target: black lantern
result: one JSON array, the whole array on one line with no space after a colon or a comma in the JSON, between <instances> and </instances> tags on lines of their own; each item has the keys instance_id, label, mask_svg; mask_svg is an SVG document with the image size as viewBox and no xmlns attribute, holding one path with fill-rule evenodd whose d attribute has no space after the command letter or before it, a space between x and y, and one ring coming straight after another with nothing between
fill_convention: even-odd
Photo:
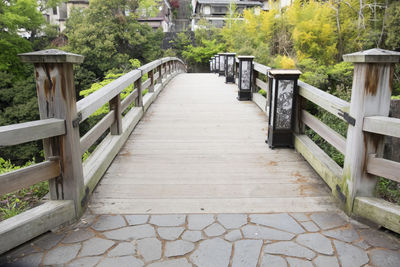
<instances>
[{"instance_id":1,"label":"black lantern","mask_svg":"<svg viewBox=\"0 0 400 267\"><path fill-rule=\"evenodd\" d=\"M217 55L215 55L216 62L215 67L215 73L217 73L218 75L219 71L220 61L220 57L217 53Z\"/></svg>"},{"instance_id":2,"label":"black lantern","mask_svg":"<svg viewBox=\"0 0 400 267\"><path fill-rule=\"evenodd\" d=\"M295 120L295 109L297 90L297 83L299 76L302 73L298 70L270 70L268 75L269 77L269 112L268 135L267 142L270 148L279 147L293 147L293 131Z\"/></svg>"},{"instance_id":3,"label":"black lantern","mask_svg":"<svg viewBox=\"0 0 400 267\"><path fill-rule=\"evenodd\" d=\"M252 98L252 93L251 91L253 75L252 73L253 69L252 62L254 58L254 56L238 56L239 62L239 70L238 89L239 87L238 96L238 100L242 101L243 100L251 100Z\"/></svg>"},{"instance_id":4,"label":"black lantern","mask_svg":"<svg viewBox=\"0 0 400 267\"><path fill-rule=\"evenodd\" d=\"M225 77L226 77L225 81L226 83L230 82L235 83L235 76L234 78L235 70L235 66L236 62L235 61L235 57L236 53L225 53Z\"/></svg>"},{"instance_id":5,"label":"black lantern","mask_svg":"<svg viewBox=\"0 0 400 267\"><path fill-rule=\"evenodd\" d=\"M225 74L225 53L219 53L219 76L224 76Z\"/></svg>"}]
</instances>

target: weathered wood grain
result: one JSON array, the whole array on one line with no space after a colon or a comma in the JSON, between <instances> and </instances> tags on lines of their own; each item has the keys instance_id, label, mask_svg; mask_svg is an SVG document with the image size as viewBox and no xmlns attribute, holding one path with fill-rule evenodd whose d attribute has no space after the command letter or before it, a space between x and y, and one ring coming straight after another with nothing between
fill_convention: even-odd
<instances>
[{"instance_id":1,"label":"weathered wood grain","mask_svg":"<svg viewBox=\"0 0 400 267\"><path fill-rule=\"evenodd\" d=\"M65 134L65 121L62 119L49 118L51 119L46 119L28 122L16 124L5 126L0 126L0 146L9 146L42 139Z\"/></svg>"},{"instance_id":2,"label":"weathered wood grain","mask_svg":"<svg viewBox=\"0 0 400 267\"><path fill-rule=\"evenodd\" d=\"M312 129L324 139L333 146L340 152L345 155L346 149L346 139L321 121L317 118L312 115L308 112L304 110L302 112L302 119L304 123Z\"/></svg>"},{"instance_id":3,"label":"weathered wood grain","mask_svg":"<svg viewBox=\"0 0 400 267\"><path fill-rule=\"evenodd\" d=\"M350 103L343 100L330 94L310 85L299 80L298 82L299 88L299 94L303 97L323 108L337 117L344 120L340 113L349 111Z\"/></svg>"},{"instance_id":4,"label":"weathered wood grain","mask_svg":"<svg viewBox=\"0 0 400 267\"><path fill-rule=\"evenodd\" d=\"M355 215L360 217L365 218L395 232L400 233L400 223L399 225L400 217L400 206L394 203L391 203L382 199L377 198L373 197L356 197L354 202L354 206L353 211Z\"/></svg>"},{"instance_id":5,"label":"weathered wood grain","mask_svg":"<svg viewBox=\"0 0 400 267\"><path fill-rule=\"evenodd\" d=\"M306 210L326 210L333 207L328 188L302 157L292 150L284 149L270 150L265 143L267 128L267 117L252 101L237 101L237 86L233 84L225 84L224 79L213 74L182 74L171 80L172 74L164 80L163 84L169 82L162 92L156 86L154 94L161 94L151 106L138 124L94 191L90 206L93 212L134 213L208 212L212 211L233 212L247 208L246 213L255 210L259 212L275 210L283 211ZM295 200L309 204L296 208L297 205L289 206ZM152 98L144 96L144 104ZM203 212L198 207L207 204ZM273 207L269 202L278 205ZM167 202L171 207L166 207Z\"/></svg>"},{"instance_id":6,"label":"weathered wood grain","mask_svg":"<svg viewBox=\"0 0 400 267\"><path fill-rule=\"evenodd\" d=\"M253 62L253 66L254 70L264 75L266 75L271 68L267 66L260 64L256 62Z\"/></svg>"},{"instance_id":7,"label":"weathered wood grain","mask_svg":"<svg viewBox=\"0 0 400 267\"><path fill-rule=\"evenodd\" d=\"M1 254L39 235L55 228L74 219L75 213L74 204L72 200L60 200L58 201L49 201L45 203L6 220L0 222L0 254Z\"/></svg>"},{"instance_id":8,"label":"weathered wood grain","mask_svg":"<svg viewBox=\"0 0 400 267\"><path fill-rule=\"evenodd\" d=\"M128 107L138 96L138 90L136 89L132 91L125 99L121 101L121 110L124 111L125 111L126 107L127 109Z\"/></svg>"},{"instance_id":9,"label":"weathered wood grain","mask_svg":"<svg viewBox=\"0 0 400 267\"><path fill-rule=\"evenodd\" d=\"M40 182L49 180L56 177L60 175L61 172L59 160L55 160L53 161L47 161L40 163L35 164L21 169L16 170L0 175L0 182L1 186L0 189L0 195L2 195L15 191L19 189L25 188Z\"/></svg>"},{"instance_id":10,"label":"weathered wood grain","mask_svg":"<svg viewBox=\"0 0 400 267\"><path fill-rule=\"evenodd\" d=\"M256 79L256 84L258 87L266 92L268 92L268 84L261 80L257 78Z\"/></svg>"},{"instance_id":11,"label":"weathered wood grain","mask_svg":"<svg viewBox=\"0 0 400 267\"><path fill-rule=\"evenodd\" d=\"M297 151L303 155L303 156L313 168L321 177L328 185L332 190L336 190L336 185L340 184L342 175L342 168L334 161L321 149L309 138L305 135L299 135L295 134L295 147Z\"/></svg>"},{"instance_id":12,"label":"weathered wood grain","mask_svg":"<svg viewBox=\"0 0 400 267\"><path fill-rule=\"evenodd\" d=\"M110 131L111 135L120 135L122 132L122 115L121 100L120 93L113 98L109 101L110 111L114 111L114 120L110 127Z\"/></svg>"},{"instance_id":13,"label":"weathered wood grain","mask_svg":"<svg viewBox=\"0 0 400 267\"><path fill-rule=\"evenodd\" d=\"M382 135L386 135L395 137L400 138L400 119L396 118L381 116L374 116L370 117L364 117L363 131L380 134Z\"/></svg>"},{"instance_id":14,"label":"weathered wood grain","mask_svg":"<svg viewBox=\"0 0 400 267\"><path fill-rule=\"evenodd\" d=\"M377 158L375 154L371 154L368 158L367 165L367 172L374 175L384 177L391 180L398 182L400 182L400 163L382 158Z\"/></svg>"},{"instance_id":15,"label":"weathered wood grain","mask_svg":"<svg viewBox=\"0 0 400 267\"><path fill-rule=\"evenodd\" d=\"M82 156L99 137L112 125L115 120L115 111L113 110L109 110L111 111L107 114L94 126L80 139L81 145L81 154Z\"/></svg>"}]
</instances>

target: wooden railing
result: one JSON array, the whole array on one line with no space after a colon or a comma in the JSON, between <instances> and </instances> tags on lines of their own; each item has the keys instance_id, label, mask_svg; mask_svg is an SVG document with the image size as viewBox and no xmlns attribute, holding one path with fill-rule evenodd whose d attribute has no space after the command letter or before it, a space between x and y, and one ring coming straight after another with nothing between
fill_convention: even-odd
<instances>
[{"instance_id":1,"label":"wooden railing","mask_svg":"<svg viewBox=\"0 0 400 267\"><path fill-rule=\"evenodd\" d=\"M378 177L384 177L400 183L400 163L382 158L383 146L383 136L400 137L400 119L388 118L394 64L399 62L400 53L377 49L373 49L344 56L344 60L355 63L354 80L352 94L354 101L350 103L312 86L302 81L298 81L298 89L296 113L296 121L294 129L294 138L295 148L305 158L331 189L332 193L347 213L355 217L360 216L396 232L400 234L400 206L374 197L374 188ZM270 67L254 62L253 67L253 89L252 100L268 115L269 110L268 87L269 79L267 75ZM305 109L308 100L325 111L335 116L348 124L347 139L324 123ZM341 153L345 159L343 169L305 134L306 125ZM258 93L261 88L267 93L267 98ZM238 60L236 60L236 79L238 76Z\"/></svg>"},{"instance_id":2,"label":"wooden railing","mask_svg":"<svg viewBox=\"0 0 400 267\"><path fill-rule=\"evenodd\" d=\"M176 75L187 70L184 64L179 58L168 57L151 62L118 78L102 88L77 102L75 97L74 80L72 64L80 63L84 60L81 56L57 50L48 50L20 55L23 61L35 63L39 108L41 120L0 127L0 146L8 146L43 139L45 157L45 161L28 167L0 175L0 195L33 185L39 182L49 180L50 196L51 200L11 218L0 222L0 254L49 230L80 217L94 188L134 128L165 85ZM83 136L79 137L79 125L107 103L110 111ZM83 154L96 142L97 146L84 163L81 159ZM121 92L131 85L135 88L121 102ZM143 96L142 92L147 89L148 93ZM109 128L109 133L104 137L105 133Z\"/></svg>"}]
</instances>

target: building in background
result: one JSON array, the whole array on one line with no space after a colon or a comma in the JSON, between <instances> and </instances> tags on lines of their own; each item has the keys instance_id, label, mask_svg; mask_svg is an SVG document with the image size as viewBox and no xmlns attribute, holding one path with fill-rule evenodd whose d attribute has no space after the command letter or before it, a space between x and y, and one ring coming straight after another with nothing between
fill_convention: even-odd
<instances>
[{"instance_id":1,"label":"building in background","mask_svg":"<svg viewBox=\"0 0 400 267\"><path fill-rule=\"evenodd\" d=\"M257 7L261 8L263 6L262 1L247 0L243 1L239 0L192 0L193 13L192 22L192 32L197 28L198 23L202 18L214 26L218 28L222 28L225 24L226 16L230 9L231 4L235 4L238 12L242 13L244 9L249 8L253 8Z\"/></svg>"},{"instance_id":2,"label":"building in background","mask_svg":"<svg viewBox=\"0 0 400 267\"><path fill-rule=\"evenodd\" d=\"M159 13L155 16L150 16L146 14L146 10L145 9L141 10L138 10L140 16L138 20L139 22L148 24L151 27L155 30L159 28L160 28L165 32L170 32L172 28L173 24L172 19L172 9L170 4L168 0L164 0L160 1L158 9L159 9Z\"/></svg>"},{"instance_id":3,"label":"building in background","mask_svg":"<svg viewBox=\"0 0 400 267\"><path fill-rule=\"evenodd\" d=\"M52 8L50 8L44 11L44 15L46 19L50 24L57 25L58 27L59 32L62 32L65 28L65 24L67 19L70 15L71 12L73 8L81 8L79 9L87 8L89 5L89 0L70 0L60 4L59 6Z\"/></svg>"}]
</instances>

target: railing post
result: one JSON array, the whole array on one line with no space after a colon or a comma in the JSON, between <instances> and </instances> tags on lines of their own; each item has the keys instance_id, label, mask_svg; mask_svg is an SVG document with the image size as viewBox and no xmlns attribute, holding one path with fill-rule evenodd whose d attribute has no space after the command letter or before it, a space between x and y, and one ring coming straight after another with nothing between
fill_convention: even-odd
<instances>
[{"instance_id":1,"label":"railing post","mask_svg":"<svg viewBox=\"0 0 400 267\"><path fill-rule=\"evenodd\" d=\"M398 63L400 58L400 53L379 49L372 49L365 51L359 52L343 56L345 62L354 62L354 76L353 80L351 101L349 114L344 114L349 123L347 135L346 150L343 172L343 178L341 190L345 197L345 211L350 214L352 211L354 200L356 196L373 196L374 189L376 184L376 176L366 173L367 160L369 154L376 154L381 155L383 152L383 136L367 132L363 132L363 123L364 117L371 116L388 116L390 107L390 102L394 69L394 63Z\"/></svg>"},{"instance_id":2,"label":"railing post","mask_svg":"<svg viewBox=\"0 0 400 267\"><path fill-rule=\"evenodd\" d=\"M115 113L115 120L113 124L111 125L110 130L111 135L120 135L122 132L122 116L121 103L120 94L119 94L109 101L110 111L113 110Z\"/></svg>"},{"instance_id":3,"label":"railing post","mask_svg":"<svg viewBox=\"0 0 400 267\"><path fill-rule=\"evenodd\" d=\"M66 134L62 136L48 139L44 141L44 149L46 158L58 157L61 165L61 176L50 181L50 194L52 199L57 199L74 200L75 206L76 216L80 216L86 203L88 191L84 191L84 182L80 146L79 126L80 116L77 112L74 81L73 64L79 64L83 62L83 56L54 49L22 54L20 55L22 62L27 62L34 63L39 109L41 119L56 118L65 120Z\"/></svg>"},{"instance_id":4,"label":"railing post","mask_svg":"<svg viewBox=\"0 0 400 267\"><path fill-rule=\"evenodd\" d=\"M157 83L160 84L162 84L162 62L157 68L159 75L157 79Z\"/></svg>"},{"instance_id":5,"label":"railing post","mask_svg":"<svg viewBox=\"0 0 400 267\"><path fill-rule=\"evenodd\" d=\"M149 87L148 88L148 92L150 93L154 92L154 70L150 70L152 71L148 72L148 78L150 79L151 83Z\"/></svg>"},{"instance_id":6,"label":"railing post","mask_svg":"<svg viewBox=\"0 0 400 267\"><path fill-rule=\"evenodd\" d=\"M135 86L133 87L137 88L138 93L138 97L135 100L135 107L143 107L142 89L142 76L136 81L135 82Z\"/></svg>"}]
</instances>

